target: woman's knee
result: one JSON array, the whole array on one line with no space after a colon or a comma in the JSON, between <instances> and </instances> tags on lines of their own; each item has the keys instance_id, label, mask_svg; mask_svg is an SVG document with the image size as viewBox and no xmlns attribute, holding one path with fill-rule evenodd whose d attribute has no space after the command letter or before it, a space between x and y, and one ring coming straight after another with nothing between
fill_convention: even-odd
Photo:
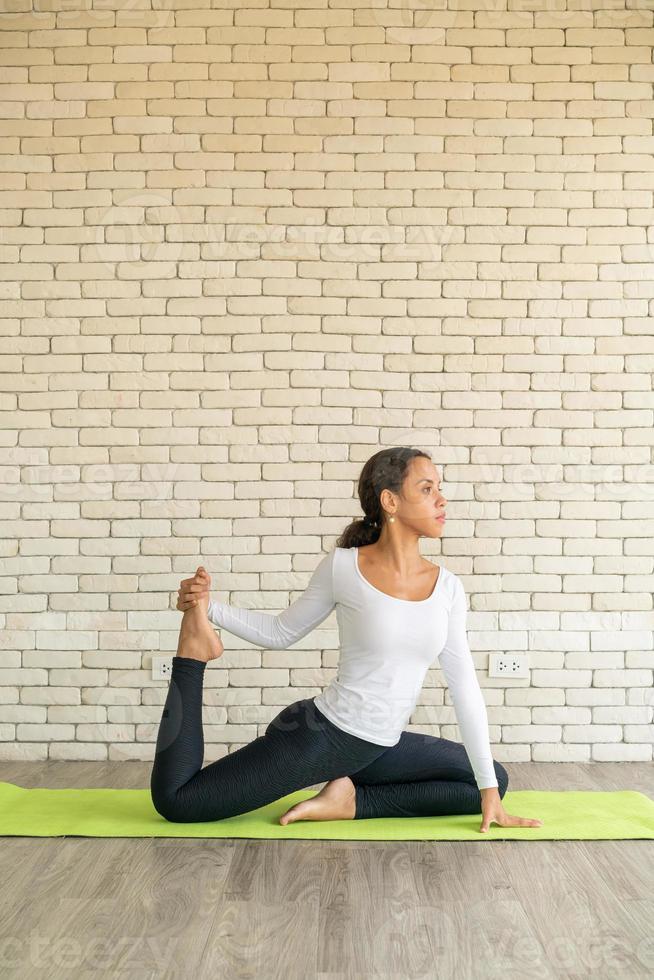
<instances>
[{"instance_id":1,"label":"woman's knee","mask_svg":"<svg viewBox=\"0 0 654 980\"><path fill-rule=\"evenodd\" d=\"M179 822L177 818L177 814L174 813L174 803L168 800L164 800L154 796L152 796L152 800L153 806L156 811L161 817L170 822Z\"/></svg>"},{"instance_id":2,"label":"woman's knee","mask_svg":"<svg viewBox=\"0 0 654 980\"><path fill-rule=\"evenodd\" d=\"M157 813L167 821L175 823L192 822L193 818L175 797L170 795L165 795L160 792L155 792L151 790L151 798L153 806Z\"/></svg>"},{"instance_id":3,"label":"woman's knee","mask_svg":"<svg viewBox=\"0 0 654 980\"><path fill-rule=\"evenodd\" d=\"M498 783L498 791L501 799L504 796L507 790L509 781L509 776L507 771L502 764L494 760L494 767Z\"/></svg>"}]
</instances>

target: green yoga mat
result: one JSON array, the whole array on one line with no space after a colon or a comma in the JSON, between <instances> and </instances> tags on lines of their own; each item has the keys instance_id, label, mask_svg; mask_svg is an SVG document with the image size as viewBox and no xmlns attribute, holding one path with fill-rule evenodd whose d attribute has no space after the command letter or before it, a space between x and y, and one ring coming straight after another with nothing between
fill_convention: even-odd
<instances>
[{"instance_id":1,"label":"green yoga mat","mask_svg":"<svg viewBox=\"0 0 654 980\"><path fill-rule=\"evenodd\" d=\"M248 813L216 821L195 823L172 823L161 817L153 807L149 789L68 789L26 788L0 780L0 836L30 836L235 838L361 840L451 840L654 839L654 801L638 791L508 791L502 800L505 812L544 821L541 827L503 828L493 823L485 834L480 833L481 814L470 815L417 817L390 817L358 820L298 821L286 826L279 825L279 817L294 804L317 794L318 790L300 790Z\"/></svg>"}]
</instances>

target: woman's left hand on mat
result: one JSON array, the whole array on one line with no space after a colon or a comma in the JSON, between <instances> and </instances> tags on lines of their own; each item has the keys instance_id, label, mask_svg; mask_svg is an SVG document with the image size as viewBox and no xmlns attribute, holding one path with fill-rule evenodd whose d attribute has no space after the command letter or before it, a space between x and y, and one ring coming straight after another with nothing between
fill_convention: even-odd
<instances>
[{"instance_id":1,"label":"woman's left hand on mat","mask_svg":"<svg viewBox=\"0 0 654 980\"><path fill-rule=\"evenodd\" d=\"M482 793L482 815L483 817L480 829L480 833L486 833L491 823L496 823L503 827L535 827L542 826L542 821L538 819L525 818L509 814L505 812L499 793L492 795Z\"/></svg>"}]
</instances>

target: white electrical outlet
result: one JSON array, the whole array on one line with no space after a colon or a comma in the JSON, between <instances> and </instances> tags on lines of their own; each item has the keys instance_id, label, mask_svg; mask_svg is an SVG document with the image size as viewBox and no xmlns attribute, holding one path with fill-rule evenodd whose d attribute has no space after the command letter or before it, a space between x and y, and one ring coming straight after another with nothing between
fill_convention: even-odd
<instances>
[{"instance_id":1,"label":"white electrical outlet","mask_svg":"<svg viewBox=\"0 0 654 980\"><path fill-rule=\"evenodd\" d=\"M527 656L496 653L489 654L489 669L488 673L489 677L510 677L525 678L529 677L529 665Z\"/></svg>"},{"instance_id":2,"label":"white electrical outlet","mask_svg":"<svg viewBox=\"0 0 654 980\"><path fill-rule=\"evenodd\" d=\"M151 675L153 680L166 680L170 679L172 670L172 655L168 656L152 656L151 667Z\"/></svg>"}]
</instances>

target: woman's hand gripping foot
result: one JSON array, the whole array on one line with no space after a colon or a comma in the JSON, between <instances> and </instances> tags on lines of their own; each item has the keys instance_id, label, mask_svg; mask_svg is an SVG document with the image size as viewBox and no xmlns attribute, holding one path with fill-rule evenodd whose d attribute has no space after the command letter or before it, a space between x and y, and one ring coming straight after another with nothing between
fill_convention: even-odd
<instances>
[{"instance_id":1,"label":"woman's hand gripping foot","mask_svg":"<svg viewBox=\"0 0 654 980\"><path fill-rule=\"evenodd\" d=\"M315 796L299 803L292 807L280 818L279 823L284 826L297 820L325 820L354 819L356 811L356 789L350 777L344 776L331 781Z\"/></svg>"},{"instance_id":2,"label":"woman's hand gripping foot","mask_svg":"<svg viewBox=\"0 0 654 980\"><path fill-rule=\"evenodd\" d=\"M177 608L184 611L180 629L177 653L178 657L195 659L207 662L221 656L225 649L219 635L213 628L207 616L211 578L203 566L199 566L193 578L182 581L178 595Z\"/></svg>"}]
</instances>

